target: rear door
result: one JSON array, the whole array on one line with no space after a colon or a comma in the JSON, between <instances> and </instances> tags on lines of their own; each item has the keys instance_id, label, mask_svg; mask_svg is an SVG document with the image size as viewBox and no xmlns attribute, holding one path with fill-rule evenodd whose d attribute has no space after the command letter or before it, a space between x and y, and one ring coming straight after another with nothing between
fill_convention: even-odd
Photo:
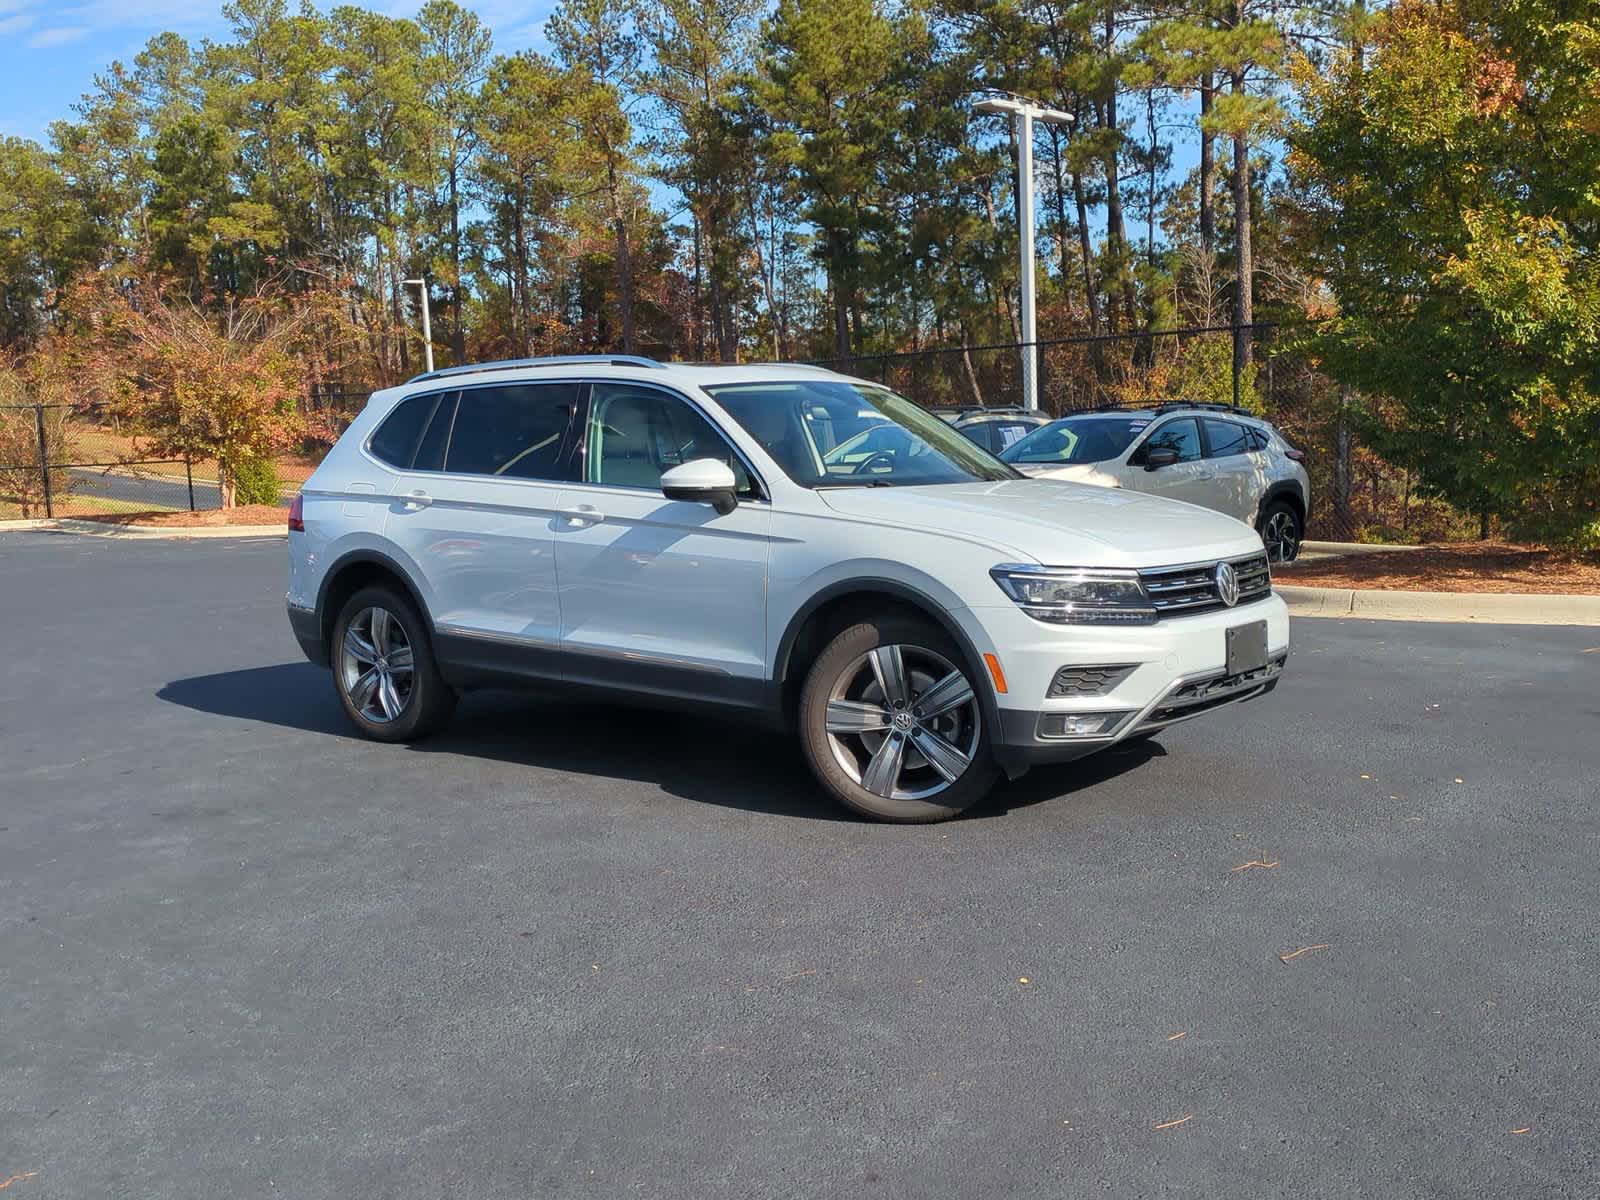
<instances>
[{"instance_id":1,"label":"rear door","mask_svg":"<svg viewBox=\"0 0 1600 1200\"><path fill-rule=\"evenodd\" d=\"M1212 482L1216 501L1209 505L1246 522L1254 522L1258 502L1267 485L1265 455L1257 450L1251 431L1243 423L1207 416L1202 422L1207 448L1207 460L1215 477Z\"/></svg>"},{"instance_id":2,"label":"rear door","mask_svg":"<svg viewBox=\"0 0 1600 1200\"><path fill-rule=\"evenodd\" d=\"M496 644L511 644L548 657L544 664L553 670L560 633L560 608L555 576L554 529L562 489L572 471L580 382L539 382L468 387L439 407L423 435L411 470L403 477L390 505L385 535L419 565L427 580L434 623L441 635L467 640L493 660ZM512 669L532 669L534 659L500 664Z\"/></svg>"},{"instance_id":3,"label":"rear door","mask_svg":"<svg viewBox=\"0 0 1600 1200\"><path fill-rule=\"evenodd\" d=\"M564 489L555 530L556 565L561 587L561 646L568 679L744 704L759 699L766 671L765 618L771 510L751 469L705 416L683 396L662 387L627 381L594 381L584 421L576 482ZM666 499L659 488L663 470L707 456L729 463L740 486L740 504L731 514L720 515L708 504Z\"/></svg>"}]
</instances>

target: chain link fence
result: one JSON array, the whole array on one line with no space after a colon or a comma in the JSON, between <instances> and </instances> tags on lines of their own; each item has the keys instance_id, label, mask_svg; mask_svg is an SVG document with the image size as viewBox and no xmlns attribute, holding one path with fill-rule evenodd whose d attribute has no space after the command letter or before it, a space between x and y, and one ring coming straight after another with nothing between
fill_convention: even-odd
<instances>
[{"instance_id":1,"label":"chain link fence","mask_svg":"<svg viewBox=\"0 0 1600 1200\"><path fill-rule=\"evenodd\" d=\"M213 509L222 504L214 469L182 459L156 459L141 453L135 439L68 404L0 405L0 519L43 517L100 516L135 512Z\"/></svg>"}]
</instances>

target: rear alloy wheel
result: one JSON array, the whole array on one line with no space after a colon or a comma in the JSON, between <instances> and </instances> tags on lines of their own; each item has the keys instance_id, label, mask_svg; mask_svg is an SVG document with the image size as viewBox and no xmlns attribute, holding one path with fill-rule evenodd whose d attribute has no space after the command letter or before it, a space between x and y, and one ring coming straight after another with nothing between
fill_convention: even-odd
<instances>
[{"instance_id":1,"label":"rear alloy wheel","mask_svg":"<svg viewBox=\"0 0 1600 1200\"><path fill-rule=\"evenodd\" d=\"M409 599L382 586L363 589L348 601L336 622L333 661L336 688L348 715L365 735L379 741L408 741L425 736L445 724L455 704L455 694L438 674L424 625Z\"/></svg>"},{"instance_id":2,"label":"rear alloy wheel","mask_svg":"<svg viewBox=\"0 0 1600 1200\"><path fill-rule=\"evenodd\" d=\"M922 822L945 819L964 810L988 792L996 777L978 694L958 651L939 630L923 623L901 619L859 624L839 633L813 664L801 698L802 740L812 769L827 790L845 805L864 814L889 821Z\"/></svg>"},{"instance_id":3,"label":"rear alloy wheel","mask_svg":"<svg viewBox=\"0 0 1600 1200\"><path fill-rule=\"evenodd\" d=\"M1259 530L1270 561L1275 564L1292 562L1298 555L1303 534L1300 518L1292 506L1281 500L1268 506L1261 519Z\"/></svg>"}]
</instances>

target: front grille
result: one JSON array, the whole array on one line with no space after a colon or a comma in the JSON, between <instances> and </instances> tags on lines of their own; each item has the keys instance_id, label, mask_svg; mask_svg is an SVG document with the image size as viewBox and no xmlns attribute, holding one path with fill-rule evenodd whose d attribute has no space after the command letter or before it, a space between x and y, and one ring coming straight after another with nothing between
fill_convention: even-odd
<instances>
[{"instance_id":1,"label":"front grille","mask_svg":"<svg viewBox=\"0 0 1600 1200\"><path fill-rule=\"evenodd\" d=\"M1198 715L1209 710L1237 700L1244 699L1277 679L1285 668L1287 655L1280 655L1258 670L1232 676L1218 675L1185 683L1163 699L1140 724L1140 730L1164 725Z\"/></svg>"},{"instance_id":2,"label":"front grille","mask_svg":"<svg viewBox=\"0 0 1600 1200\"><path fill-rule=\"evenodd\" d=\"M1046 693L1049 698L1096 696L1111 691L1136 669L1136 664L1120 665L1099 665L1065 666L1057 671Z\"/></svg>"},{"instance_id":3,"label":"front grille","mask_svg":"<svg viewBox=\"0 0 1600 1200\"><path fill-rule=\"evenodd\" d=\"M1215 575L1218 562L1206 562L1174 567L1141 570L1140 576L1158 616L1185 615L1215 610L1226 607L1218 594ZM1229 560L1236 574L1239 590L1237 604L1242 605L1263 599L1271 594L1271 579L1267 556L1263 553Z\"/></svg>"}]
</instances>

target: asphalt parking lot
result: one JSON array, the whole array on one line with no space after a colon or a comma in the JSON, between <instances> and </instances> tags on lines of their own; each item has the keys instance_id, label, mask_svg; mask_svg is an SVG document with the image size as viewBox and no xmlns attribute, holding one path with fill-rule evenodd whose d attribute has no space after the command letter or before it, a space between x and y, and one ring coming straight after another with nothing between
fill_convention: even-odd
<instances>
[{"instance_id":1,"label":"asphalt parking lot","mask_svg":"<svg viewBox=\"0 0 1600 1200\"><path fill-rule=\"evenodd\" d=\"M0 534L0 1180L21 1176L6 1197L560 1197L1593 1196L1600 1193L1600 630L1299 620L1289 674L1275 696L1169 731L1158 744L1028 776L967 819L938 827L886 827L848 819L818 797L784 739L685 717L500 695L469 697L449 734L415 748L376 746L349 736L326 676L300 659L282 614L282 542L123 542L42 534Z\"/></svg>"}]
</instances>

